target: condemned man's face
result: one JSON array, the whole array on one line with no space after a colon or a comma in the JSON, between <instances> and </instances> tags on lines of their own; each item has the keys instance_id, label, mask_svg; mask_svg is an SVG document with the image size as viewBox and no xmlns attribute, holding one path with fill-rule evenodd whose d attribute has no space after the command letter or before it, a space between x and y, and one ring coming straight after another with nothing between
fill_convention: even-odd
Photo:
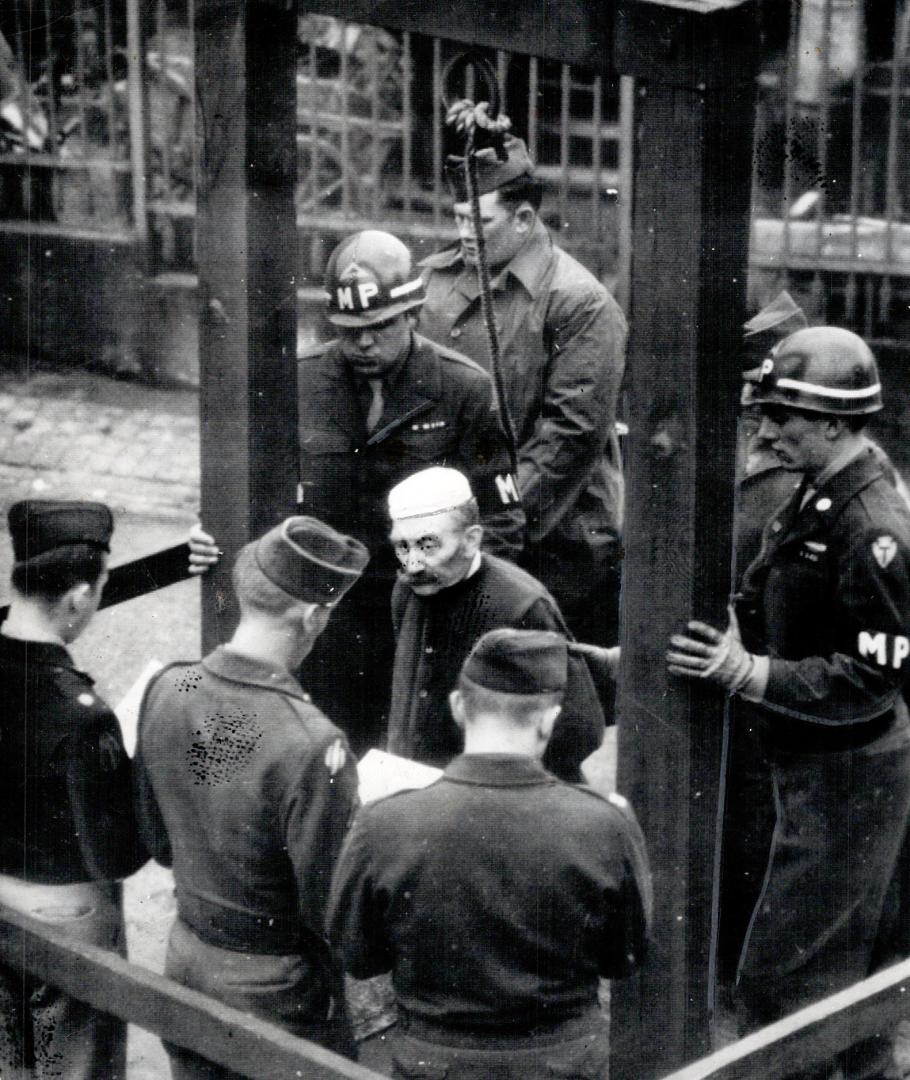
<instances>
[{"instance_id":1,"label":"condemned man's face","mask_svg":"<svg viewBox=\"0 0 910 1080\"><path fill-rule=\"evenodd\" d=\"M399 574L418 596L431 596L461 581L468 573L478 546L470 527L464 527L456 513L445 512L393 522L390 539L401 566Z\"/></svg>"}]
</instances>

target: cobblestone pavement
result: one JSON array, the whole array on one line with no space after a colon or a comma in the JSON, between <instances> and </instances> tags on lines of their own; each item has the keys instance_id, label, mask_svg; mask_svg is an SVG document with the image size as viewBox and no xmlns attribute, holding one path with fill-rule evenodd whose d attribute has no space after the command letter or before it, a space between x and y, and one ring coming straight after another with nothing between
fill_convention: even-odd
<instances>
[{"instance_id":1,"label":"cobblestone pavement","mask_svg":"<svg viewBox=\"0 0 910 1080\"><path fill-rule=\"evenodd\" d=\"M184 517L195 512L199 497L199 426L194 395L186 391L158 391L132 384L74 372L38 374L27 379L4 379L0 384L0 480L8 502L25 496L91 498L108 502L115 511Z\"/></svg>"}]
</instances>

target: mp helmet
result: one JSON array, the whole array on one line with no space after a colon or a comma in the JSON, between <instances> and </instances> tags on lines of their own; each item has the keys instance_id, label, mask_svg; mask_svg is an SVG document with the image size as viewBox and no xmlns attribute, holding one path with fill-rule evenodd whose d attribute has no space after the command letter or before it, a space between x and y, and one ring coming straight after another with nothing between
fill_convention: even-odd
<instances>
[{"instance_id":1,"label":"mp helmet","mask_svg":"<svg viewBox=\"0 0 910 1080\"><path fill-rule=\"evenodd\" d=\"M801 411L844 416L858 416L874 413L882 408L881 386L874 356L864 341L853 332L837 327L810 327L796 331L780 341L761 364L759 382L746 384L743 405L778 405Z\"/></svg>"},{"instance_id":2,"label":"mp helmet","mask_svg":"<svg viewBox=\"0 0 910 1080\"><path fill-rule=\"evenodd\" d=\"M334 325L345 327L367 326L390 319L399 314L422 305L425 298L423 279L414 269L411 254L406 245L389 233L376 230L365 230L346 238L333 251L326 270L327 318Z\"/></svg>"}]
</instances>

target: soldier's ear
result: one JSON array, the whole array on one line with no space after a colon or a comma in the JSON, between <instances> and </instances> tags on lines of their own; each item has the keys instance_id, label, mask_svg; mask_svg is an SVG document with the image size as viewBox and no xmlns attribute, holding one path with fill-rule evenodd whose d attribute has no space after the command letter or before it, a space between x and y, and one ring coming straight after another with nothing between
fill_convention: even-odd
<instances>
[{"instance_id":1,"label":"soldier's ear","mask_svg":"<svg viewBox=\"0 0 910 1080\"><path fill-rule=\"evenodd\" d=\"M529 202L523 202L514 213L513 220L516 231L520 233L527 233L533 228L536 216L536 212Z\"/></svg>"},{"instance_id":2,"label":"soldier's ear","mask_svg":"<svg viewBox=\"0 0 910 1080\"><path fill-rule=\"evenodd\" d=\"M463 730L465 726L465 713L463 697L459 690L455 689L450 694L448 699L452 715L455 722L458 727Z\"/></svg>"}]
</instances>

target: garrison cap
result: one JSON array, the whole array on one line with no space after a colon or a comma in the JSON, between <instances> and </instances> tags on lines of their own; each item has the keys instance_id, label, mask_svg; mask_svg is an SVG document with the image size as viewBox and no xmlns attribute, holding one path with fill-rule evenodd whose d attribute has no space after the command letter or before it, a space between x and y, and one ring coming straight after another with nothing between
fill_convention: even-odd
<instances>
[{"instance_id":1,"label":"garrison cap","mask_svg":"<svg viewBox=\"0 0 910 1080\"><path fill-rule=\"evenodd\" d=\"M506 160L500 160L495 149L485 148L476 153L478 195L483 195L495 191L511 181L523 176L534 177L534 166L524 141L516 137L506 137L504 145ZM465 158L449 155L445 164L445 179L454 202L465 202L468 198Z\"/></svg>"},{"instance_id":2,"label":"garrison cap","mask_svg":"<svg viewBox=\"0 0 910 1080\"><path fill-rule=\"evenodd\" d=\"M745 381L758 383L760 377L760 368L761 362L776 344L795 331L808 326L808 321L803 311L796 303L787 291L783 290L770 302L743 325L744 351L744 359L749 369L742 374Z\"/></svg>"},{"instance_id":3,"label":"garrison cap","mask_svg":"<svg viewBox=\"0 0 910 1080\"><path fill-rule=\"evenodd\" d=\"M337 603L359 578L369 559L368 549L354 538L338 532L315 518L295 515L262 536L255 544L255 559L260 570L267 579L290 596L312 604L331 606Z\"/></svg>"},{"instance_id":4,"label":"garrison cap","mask_svg":"<svg viewBox=\"0 0 910 1080\"><path fill-rule=\"evenodd\" d=\"M391 489L388 495L388 508L391 521L397 521L448 512L466 504L474 498L470 484L466 476L458 470L440 466L433 466L411 475Z\"/></svg>"},{"instance_id":5,"label":"garrison cap","mask_svg":"<svg viewBox=\"0 0 910 1080\"><path fill-rule=\"evenodd\" d=\"M499 628L487 632L478 640L463 665L462 675L474 684L499 693L528 694L543 694L563 691L566 687L568 646L565 638L556 632L550 631Z\"/></svg>"},{"instance_id":6,"label":"garrison cap","mask_svg":"<svg viewBox=\"0 0 910 1080\"><path fill-rule=\"evenodd\" d=\"M108 552L113 528L113 518L110 508L104 504L92 502L44 500L28 499L13 504L8 511L8 523L16 562L22 562L66 546L87 544Z\"/></svg>"}]
</instances>

